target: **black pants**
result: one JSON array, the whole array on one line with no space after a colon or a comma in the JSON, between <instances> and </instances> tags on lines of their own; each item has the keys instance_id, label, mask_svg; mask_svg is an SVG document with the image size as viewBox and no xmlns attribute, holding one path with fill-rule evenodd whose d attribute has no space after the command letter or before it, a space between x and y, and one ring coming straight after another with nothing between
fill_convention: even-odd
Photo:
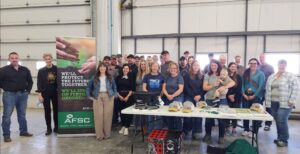
<instances>
[{"instance_id":1,"label":"black pants","mask_svg":"<svg viewBox=\"0 0 300 154\"><path fill-rule=\"evenodd\" d=\"M47 130L52 130L51 121L51 109L50 100L52 104L53 113L54 127L56 130L58 127L58 101L57 92L49 92L45 93L42 93L43 99L44 97L44 103L43 101L45 117L46 122Z\"/></svg>"},{"instance_id":2,"label":"black pants","mask_svg":"<svg viewBox=\"0 0 300 154\"><path fill-rule=\"evenodd\" d=\"M246 101L243 97L243 105L242 103L243 108L247 108L249 109L253 103L255 103L260 102L261 104L260 98L255 97L255 99L254 100ZM259 128L261 125L262 121L259 121L255 120L253 121L252 122L253 132L256 133L258 132ZM243 120L243 123L244 131L250 131L249 126L249 120Z\"/></svg>"},{"instance_id":3,"label":"black pants","mask_svg":"<svg viewBox=\"0 0 300 154\"><path fill-rule=\"evenodd\" d=\"M116 96L114 99L114 105L113 116L112 123L114 124L118 124L119 122L120 112L120 108L119 104L118 99Z\"/></svg>"},{"instance_id":4,"label":"black pants","mask_svg":"<svg viewBox=\"0 0 300 154\"><path fill-rule=\"evenodd\" d=\"M225 120L226 126L227 127L231 126L230 125L230 121L231 121L232 127L235 128L236 128L237 124L237 119L227 119L229 120ZM227 99L230 108L240 108L240 103L238 102L231 102L228 100Z\"/></svg>"},{"instance_id":5,"label":"black pants","mask_svg":"<svg viewBox=\"0 0 300 154\"><path fill-rule=\"evenodd\" d=\"M123 114L121 113L121 122L122 126L127 127L125 128L129 128L130 125L132 121L133 117L133 115L125 114ZM117 102L119 106L119 112L121 112L121 109L122 110L132 105L133 105L133 100L132 96L130 96L127 102L121 101L118 99Z\"/></svg>"},{"instance_id":6,"label":"black pants","mask_svg":"<svg viewBox=\"0 0 300 154\"><path fill-rule=\"evenodd\" d=\"M272 125L272 121L265 121L265 125L267 126L271 126ZM271 108L266 108L266 110L270 115L271 113ZM264 94L262 98L262 99L261 103L262 105L265 100ZM265 95L265 90L264 93Z\"/></svg>"}]
</instances>

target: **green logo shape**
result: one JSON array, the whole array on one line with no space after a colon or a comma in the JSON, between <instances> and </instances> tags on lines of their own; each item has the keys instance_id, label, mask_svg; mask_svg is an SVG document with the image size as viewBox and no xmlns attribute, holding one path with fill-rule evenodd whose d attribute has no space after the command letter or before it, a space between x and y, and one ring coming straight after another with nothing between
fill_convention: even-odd
<instances>
[{"instance_id":1,"label":"green logo shape","mask_svg":"<svg viewBox=\"0 0 300 154\"><path fill-rule=\"evenodd\" d=\"M58 115L58 122L59 128L65 129L72 128L94 128L94 121L93 112L89 111L91 112L59 112Z\"/></svg>"}]
</instances>

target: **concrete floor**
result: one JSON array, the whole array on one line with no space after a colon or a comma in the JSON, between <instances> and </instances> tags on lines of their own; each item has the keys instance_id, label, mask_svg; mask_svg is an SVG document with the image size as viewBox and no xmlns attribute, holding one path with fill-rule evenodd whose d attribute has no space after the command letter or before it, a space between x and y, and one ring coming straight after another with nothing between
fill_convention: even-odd
<instances>
[{"instance_id":1,"label":"concrete floor","mask_svg":"<svg viewBox=\"0 0 300 154\"><path fill-rule=\"evenodd\" d=\"M43 114L43 110L39 109L29 109L27 112L27 118L29 131L35 135L31 138L21 137L18 134L18 126L16 116L16 112L13 113L11 129L11 134L12 142L8 143L3 143L2 131L1 134L1 154L65 154L91 154L95 153L100 154L127 154L131 153L131 138L129 137L118 134L119 127L113 129L113 133L110 139L99 142L93 137L84 137L64 138L58 137L54 134L47 136L44 135L46 129ZM300 148L300 121L289 121L290 131L289 147L279 148L272 142L276 135L275 125L272 125L271 132L266 132L260 129L259 138L259 150L261 154L295 154L299 152ZM200 141L194 140L186 140L181 154L191 154L206 153L206 144ZM135 141L134 148L134 154L142 154L147 153L147 142L142 142L141 136L138 136ZM217 146L217 126L213 130L213 144ZM226 143L222 146L226 146L236 138L230 136L226 136ZM238 134L239 134L243 131L239 127ZM133 134L132 129L131 130L130 134ZM242 137L238 135L238 137Z\"/></svg>"}]
</instances>

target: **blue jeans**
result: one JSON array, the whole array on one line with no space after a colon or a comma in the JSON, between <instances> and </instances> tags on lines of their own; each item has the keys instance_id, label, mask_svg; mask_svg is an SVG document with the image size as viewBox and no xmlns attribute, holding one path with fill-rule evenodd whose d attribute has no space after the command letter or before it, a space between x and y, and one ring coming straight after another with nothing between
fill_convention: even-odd
<instances>
[{"instance_id":1,"label":"blue jeans","mask_svg":"<svg viewBox=\"0 0 300 154\"><path fill-rule=\"evenodd\" d=\"M147 129L148 133L152 133L150 132L155 129L160 129L162 128L162 124L163 122L162 117L158 116L147 116Z\"/></svg>"},{"instance_id":2,"label":"blue jeans","mask_svg":"<svg viewBox=\"0 0 300 154\"><path fill-rule=\"evenodd\" d=\"M16 107L17 113L17 117L19 125L19 130L21 135L22 134L29 132L27 130L26 111L27 106L28 92L11 92L5 91L3 94L2 101L3 99L3 109L2 124L3 136L10 136L10 132L11 116L14 109L14 107Z\"/></svg>"},{"instance_id":3,"label":"blue jeans","mask_svg":"<svg viewBox=\"0 0 300 154\"><path fill-rule=\"evenodd\" d=\"M261 99L257 97L256 96L253 100L247 101L243 98L242 104L243 108L247 108L249 109L253 103L261 103ZM260 126L262 122L263 121L258 121L254 120L253 123L253 128L256 128L252 131L255 133L257 133ZM244 131L250 131L249 124L249 120L243 120L243 123Z\"/></svg>"},{"instance_id":4,"label":"blue jeans","mask_svg":"<svg viewBox=\"0 0 300 154\"><path fill-rule=\"evenodd\" d=\"M286 143L288 143L289 135L288 122L288 118L291 111L291 108L280 108L280 103L278 102L273 102L272 100L271 105L271 113L275 120L277 129L277 139L282 141Z\"/></svg>"},{"instance_id":5,"label":"blue jeans","mask_svg":"<svg viewBox=\"0 0 300 154\"><path fill-rule=\"evenodd\" d=\"M228 105L227 99L226 98L222 98L221 100L220 98L220 105Z\"/></svg>"},{"instance_id":6,"label":"blue jeans","mask_svg":"<svg viewBox=\"0 0 300 154\"><path fill-rule=\"evenodd\" d=\"M206 118L205 123L205 127L206 135L211 136L212 127L214 123L214 119L210 118ZM218 121L219 133L219 137L224 137L225 131L225 120L223 119L217 119ZM210 106L214 103L212 101L214 100L206 100L208 106Z\"/></svg>"},{"instance_id":7,"label":"blue jeans","mask_svg":"<svg viewBox=\"0 0 300 154\"><path fill-rule=\"evenodd\" d=\"M166 125L167 123L168 129L169 130L178 131L182 131L182 118L180 117L164 117L163 120ZM166 98L167 97L162 97L163 102L164 100L165 105L168 105L174 101L183 102L184 97L176 97L172 100L171 101Z\"/></svg>"},{"instance_id":8,"label":"blue jeans","mask_svg":"<svg viewBox=\"0 0 300 154\"><path fill-rule=\"evenodd\" d=\"M198 133L202 133L202 118L184 118L183 127L184 133L187 134L188 134L188 132L192 131L193 134ZM194 99L189 98L185 98L185 101L189 101L193 102L193 103L196 107L196 101L195 103Z\"/></svg>"}]
</instances>

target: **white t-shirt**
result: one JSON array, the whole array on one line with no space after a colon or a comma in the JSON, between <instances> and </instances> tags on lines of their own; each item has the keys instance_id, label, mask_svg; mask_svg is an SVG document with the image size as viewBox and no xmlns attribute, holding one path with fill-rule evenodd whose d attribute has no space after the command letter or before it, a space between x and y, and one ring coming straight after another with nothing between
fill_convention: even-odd
<instances>
[{"instance_id":1,"label":"white t-shirt","mask_svg":"<svg viewBox=\"0 0 300 154\"><path fill-rule=\"evenodd\" d=\"M99 92L107 92L106 83L106 76L100 76L99 80L100 78L100 87Z\"/></svg>"}]
</instances>

